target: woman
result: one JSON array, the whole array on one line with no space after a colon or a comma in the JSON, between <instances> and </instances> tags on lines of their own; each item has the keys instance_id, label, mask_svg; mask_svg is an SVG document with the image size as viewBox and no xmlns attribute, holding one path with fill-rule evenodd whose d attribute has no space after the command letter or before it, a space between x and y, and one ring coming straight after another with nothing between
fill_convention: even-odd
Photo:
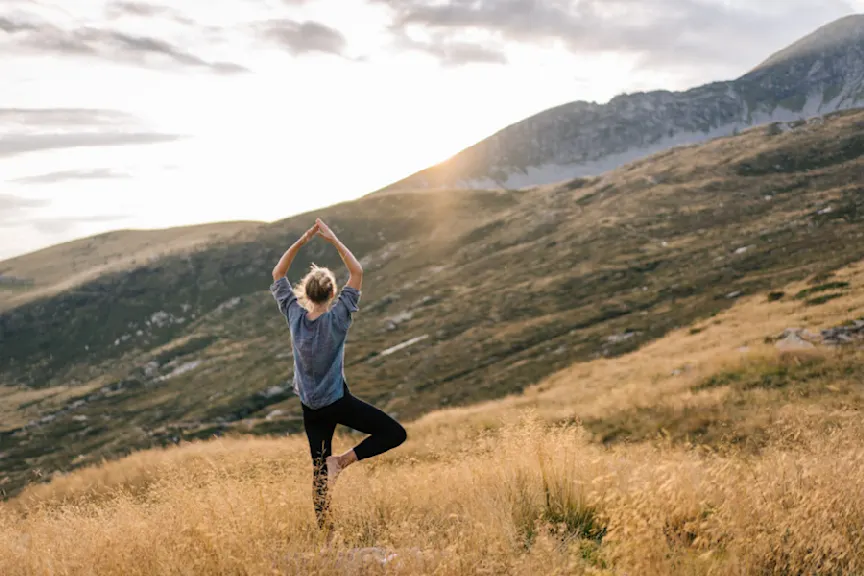
<instances>
[{"instance_id":1,"label":"woman","mask_svg":"<svg viewBox=\"0 0 864 576\"><path fill-rule=\"evenodd\" d=\"M355 462L376 456L402 444L407 438L405 429L388 414L350 395L344 375L344 348L353 313L359 311L363 271L361 265L324 222L318 219L315 225L286 251L274 269L271 291L288 323L293 343L294 371L293 386L302 403L303 419L313 461L313 500L319 526L323 528L329 524L327 520L329 505L328 484L332 486L340 472ZM337 297L336 279L330 270L313 266L295 292L285 276L299 250L317 234L336 248L350 273L348 283ZM337 423L370 435L352 449L338 456L332 456L332 439Z\"/></svg>"}]
</instances>

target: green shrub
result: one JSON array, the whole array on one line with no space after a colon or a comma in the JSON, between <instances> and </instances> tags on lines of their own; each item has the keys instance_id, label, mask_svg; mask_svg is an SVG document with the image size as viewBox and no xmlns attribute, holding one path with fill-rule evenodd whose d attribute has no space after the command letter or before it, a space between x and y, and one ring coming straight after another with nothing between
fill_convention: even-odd
<instances>
[{"instance_id":1,"label":"green shrub","mask_svg":"<svg viewBox=\"0 0 864 576\"><path fill-rule=\"evenodd\" d=\"M785 291L773 291L768 293L768 300L769 302L773 302L781 300L785 295Z\"/></svg>"},{"instance_id":2,"label":"green shrub","mask_svg":"<svg viewBox=\"0 0 864 576\"><path fill-rule=\"evenodd\" d=\"M824 304L831 300L842 297L844 295L841 293L832 293L830 294L826 294L815 298L809 299L805 301L805 305L810 306L814 306Z\"/></svg>"}]
</instances>

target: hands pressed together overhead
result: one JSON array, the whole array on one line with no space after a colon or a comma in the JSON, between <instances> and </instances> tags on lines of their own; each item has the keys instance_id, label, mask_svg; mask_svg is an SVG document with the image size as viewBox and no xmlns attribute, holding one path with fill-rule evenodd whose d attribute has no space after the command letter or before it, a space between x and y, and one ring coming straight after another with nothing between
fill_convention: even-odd
<instances>
[{"instance_id":1,"label":"hands pressed together overhead","mask_svg":"<svg viewBox=\"0 0 864 576\"><path fill-rule=\"evenodd\" d=\"M361 265L351 252L340 242L330 227L319 218L312 227L303 234L284 254L272 271L274 282L285 276L300 248L317 236L322 238L335 247L350 273L349 280L346 286L361 290L363 270Z\"/></svg>"},{"instance_id":2,"label":"hands pressed together overhead","mask_svg":"<svg viewBox=\"0 0 864 576\"><path fill-rule=\"evenodd\" d=\"M305 244L312 240L316 235L331 243L335 242L338 238L336 236L326 223L325 223L319 218L313 226L308 230L304 234L301 238L301 241Z\"/></svg>"}]
</instances>

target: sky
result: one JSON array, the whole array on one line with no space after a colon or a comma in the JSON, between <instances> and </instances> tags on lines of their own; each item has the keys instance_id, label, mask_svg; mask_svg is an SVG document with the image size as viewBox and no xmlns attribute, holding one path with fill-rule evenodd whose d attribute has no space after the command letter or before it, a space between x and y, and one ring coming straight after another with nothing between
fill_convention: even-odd
<instances>
[{"instance_id":1,"label":"sky","mask_svg":"<svg viewBox=\"0 0 864 576\"><path fill-rule=\"evenodd\" d=\"M656 89L676 90L739 76L780 49L823 24L864 9L864 0L174 0L0 0L0 260L86 235L122 228L156 228L225 220L272 221L361 196L443 160L512 123L553 106L576 100L604 102L617 94Z\"/></svg>"}]
</instances>

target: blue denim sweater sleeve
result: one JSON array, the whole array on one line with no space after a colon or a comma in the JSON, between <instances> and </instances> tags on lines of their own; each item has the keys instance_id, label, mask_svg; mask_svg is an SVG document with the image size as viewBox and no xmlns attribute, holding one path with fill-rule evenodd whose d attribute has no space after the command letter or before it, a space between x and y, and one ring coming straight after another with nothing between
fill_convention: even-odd
<instances>
[{"instance_id":1,"label":"blue denim sweater sleeve","mask_svg":"<svg viewBox=\"0 0 864 576\"><path fill-rule=\"evenodd\" d=\"M334 316L341 328L346 330L350 327L352 319L354 313L359 311L359 301L361 296L361 292L353 288L345 286L341 292L333 309Z\"/></svg>"},{"instance_id":2,"label":"blue denim sweater sleeve","mask_svg":"<svg viewBox=\"0 0 864 576\"><path fill-rule=\"evenodd\" d=\"M270 287L270 291L277 303L282 314L287 318L294 307L299 307L299 303L287 277L282 277L274 282Z\"/></svg>"}]
</instances>

